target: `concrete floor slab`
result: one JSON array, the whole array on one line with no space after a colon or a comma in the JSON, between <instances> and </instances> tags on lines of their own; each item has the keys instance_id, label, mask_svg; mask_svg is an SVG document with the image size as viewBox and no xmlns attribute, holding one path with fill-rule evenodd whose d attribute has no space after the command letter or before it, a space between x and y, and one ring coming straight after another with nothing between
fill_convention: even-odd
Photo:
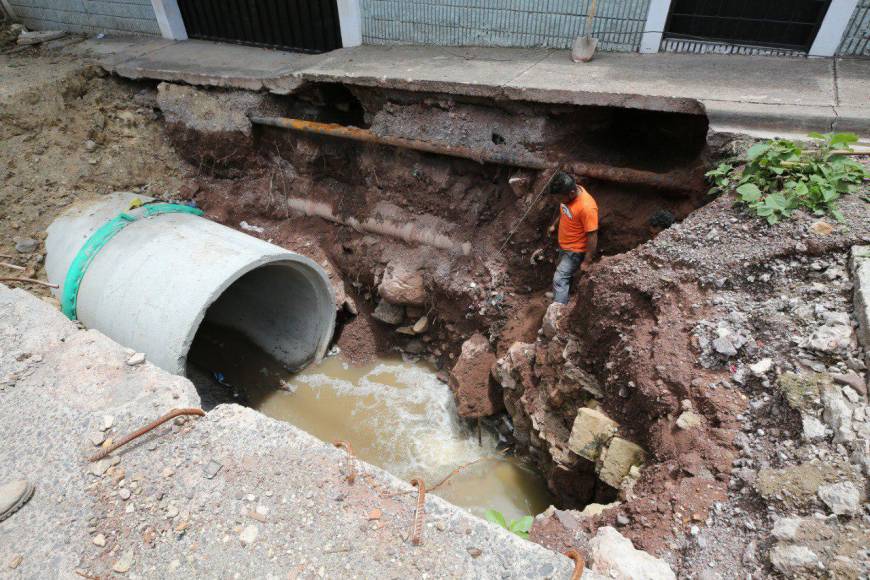
<instances>
[{"instance_id":1,"label":"concrete floor slab","mask_svg":"<svg viewBox=\"0 0 870 580\"><path fill-rule=\"evenodd\" d=\"M852 108L870 110L870 59L838 59L837 64L837 80L839 104Z\"/></svg>"},{"instance_id":2,"label":"concrete floor slab","mask_svg":"<svg viewBox=\"0 0 870 580\"><path fill-rule=\"evenodd\" d=\"M132 58L140 57L160 49L174 45L175 41L159 38L124 36L105 36L101 38L91 37L81 43L65 48L64 52L84 58L96 59L106 68L111 70L118 64Z\"/></svg>"},{"instance_id":3,"label":"concrete floor slab","mask_svg":"<svg viewBox=\"0 0 870 580\"><path fill-rule=\"evenodd\" d=\"M590 63L573 63L566 51L556 51L511 81L508 86L542 89L645 95L649 96L757 103L814 106L835 105L831 60L821 59L790 59L767 57L672 54L666 53L647 55L616 53L599 53Z\"/></svg>"},{"instance_id":4,"label":"concrete floor slab","mask_svg":"<svg viewBox=\"0 0 870 580\"><path fill-rule=\"evenodd\" d=\"M262 90L270 82L291 72L311 65L322 59L324 55L313 55L272 50L254 47L191 40L177 43L118 62L114 72L129 78L146 78L203 85L239 88L251 90Z\"/></svg>"},{"instance_id":5,"label":"concrete floor slab","mask_svg":"<svg viewBox=\"0 0 870 580\"><path fill-rule=\"evenodd\" d=\"M270 91L279 94L291 94L307 82L331 82L415 91L430 91L482 97L584 105L626 107L697 114L711 112L712 127L762 136L769 134L799 134L809 130L830 130L832 125L870 138L870 60L840 60L835 75L834 60L724 55L598 53L590 63L574 64L566 50L415 46L359 46L317 56L201 41L170 42L153 39L105 39L91 42L107 69L132 78L148 78L202 85Z\"/></svg>"},{"instance_id":6,"label":"concrete floor slab","mask_svg":"<svg viewBox=\"0 0 870 580\"><path fill-rule=\"evenodd\" d=\"M715 100L704 102L711 128L716 131L734 133L745 132L747 127L753 127L753 136L769 138L775 137L804 139L810 131L829 132L837 118L834 106L806 106L747 103Z\"/></svg>"},{"instance_id":7,"label":"concrete floor slab","mask_svg":"<svg viewBox=\"0 0 870 580\"><path fill-rule=\"evenodd\" d=\"M335 51L318 64L299 70L296 75L309 80L332 80L354 84L411 90L449 91L484 96L496 96L500 88L548 56L551 51L544 49L505 49L419 46L363 46Z\"/></svg>"}]
</instances>

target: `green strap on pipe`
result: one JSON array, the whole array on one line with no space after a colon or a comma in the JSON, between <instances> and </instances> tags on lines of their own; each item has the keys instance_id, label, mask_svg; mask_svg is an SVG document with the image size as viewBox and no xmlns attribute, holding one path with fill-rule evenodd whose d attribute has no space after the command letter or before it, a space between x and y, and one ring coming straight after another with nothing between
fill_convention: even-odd
<instances>
[{"instance_id":1,"label":"green strap on pipe","mask_svg":"<svg viewBox=\"0 0 870 580\"><path fill-rule=\"evenodd\" d=\"M61 299L61 308L63 313L72 320L77 320L77 297L81 283L90 264L102 248L116 235L128 225L141 219L168 213L185 213L199 216L203 216L203 211L199 209L185 205L168 203L157 203L141 206L143 211L138 216L123 212L104 224L91 235L79 251L71 263L64 281Z\"/></svg>"}]
</instances>

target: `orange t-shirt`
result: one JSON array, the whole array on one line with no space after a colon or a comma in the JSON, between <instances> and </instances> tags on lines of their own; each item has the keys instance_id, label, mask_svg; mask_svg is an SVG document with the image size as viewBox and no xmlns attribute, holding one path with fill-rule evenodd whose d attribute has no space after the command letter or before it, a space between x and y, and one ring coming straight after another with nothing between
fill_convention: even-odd
<instances>
[{"instance_id":1,"label":"orange t-shirt","mask_svg":"<svg viewBox=\"0 0 870 580\"><path fill-rule=\"evenodd\" d=\"M560 216L558 232L558 242L561 249L573 252L585 252L587 248L587 233L598 231L598 207L592 196L582 187L578 186L578 195L568 205L560 204Z\"/></svg>"}]
</instances>

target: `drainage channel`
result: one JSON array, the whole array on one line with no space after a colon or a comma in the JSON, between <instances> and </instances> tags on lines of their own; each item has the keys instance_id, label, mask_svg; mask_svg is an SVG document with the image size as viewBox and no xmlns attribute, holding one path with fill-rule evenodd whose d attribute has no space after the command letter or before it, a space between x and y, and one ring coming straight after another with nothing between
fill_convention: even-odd
<instances>
[{"instance_id":1,"label":"drainage channel","mask_svg":"<svg viewBox=\"0 0 870 580\"><path fill-rule=\"evenodd\" d=\"M497 434L484 428L479 443L476 431L459 420L450 388L437 378L434 368L419 362L408 362L396 357L383 357L367 365L351 367L339 354L294 374L238 334L221 327L205 324L201 328L191 349L189 375L199 387L205 407L231 399L256 409L270 417L288 422L327 442L350 440L357 457L382 468L407 481L419 476L432 486L460 467L465 466L434 493L480 516L488 509L494 509L513 519L542 512L552 503L545 481L529 466L500 448Z\"/></svg>"}]
</instances>

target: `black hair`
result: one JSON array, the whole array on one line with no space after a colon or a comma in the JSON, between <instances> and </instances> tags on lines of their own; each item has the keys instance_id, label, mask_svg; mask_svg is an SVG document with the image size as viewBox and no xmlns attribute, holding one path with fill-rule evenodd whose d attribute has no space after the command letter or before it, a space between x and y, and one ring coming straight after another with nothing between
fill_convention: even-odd
<instances>
[{"instance_id":1,"label":"black hair","mask_svg":"<svg viewBox=\"0 0 870 580\"><path fill-rule=\"evenodd\" d=\"M676 220L674 214L666 210L658 210L649 218L648 223L650 226L661 229L665 229L671 226Z\"/></svg>"},{"instance_id":2,"label":"black hair","mask_svg":"<svg viewBox=\"0 0 870 580\"><path fill-rule=\"evenodd\" d=\"M549 190L552 195L563 195L571 192L576 189L576 183L573 177L563 171L559 171L554 176L551 181Z\"/></svg>"}]
</instances>

